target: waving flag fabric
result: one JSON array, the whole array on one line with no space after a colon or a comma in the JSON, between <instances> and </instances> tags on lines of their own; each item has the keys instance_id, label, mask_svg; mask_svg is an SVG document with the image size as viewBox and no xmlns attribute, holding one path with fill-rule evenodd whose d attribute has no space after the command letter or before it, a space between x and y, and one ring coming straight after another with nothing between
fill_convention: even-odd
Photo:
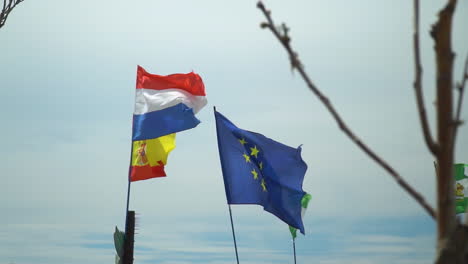
<instances>
[{"instance_id":1,"label":"waving flag fabric","mask_svg":"<svg viewBox=\"0 0 468 264\"><path fill-rule=\"evenodd\" d=\"M456 214L465 213L468 206L468 164L454 164L455 180L455 185L456 207Z\"/></svg>"},{"instance_id":2,"label":"waving flag fabric","mask_svg":"<svg viewBox=\"0 0 468 264\"><path fill-rule=\"evenodd\" d=\"M302 207L301 200L306 194L302 189L302 185L307 166L301 157L301 147L295 149L272 140L260 134L243 130L237 127L221 114L215 111L215 115L219 150L226 194L228 204L254 204L261 205L267 211L276 216L289 225L300 230L304 235L304 228L301 216Z\"/></svg>"},{"instance_id":3,"label":"waving flag fabric","mask_svg":"<svg viewBox=\"0 0 468 264\"><path fill-rule=\"evenodd\" d=\"M301 205L302 209L301 212L301 218L304 219L305 213L309 203L311 199L312 198L310 194L306 193L301 200ZM295 239L297 236L297 229L291 226L289 226L290 231L293 239Z\"/></svg>"},{"instance_id":4,"label":"waving flag fabric","mask_svg":"<svg viewBox=\"0 0 468 264\"><path fill-rule=\"evenodd\" d=\"M181 131L193 128L201 122L194 116L207 102L205 95L205 90L203 82L200 76L192 72L187 74L175 74L164 76L148 73L140 66L138 66L137 73L135 104L135 109L133 119L133 132L132 137L133 141L131 166L130 171L130 181L144 180L156 177L162 177L166 176L164 169L169 154L175 147L175 133Z\"/></svg>"},{"instance_id":5,"label":"waving flag fabric","mask_svg":"<svg viewBox=\"0 0 468 264\"><path fill-rule=\"evenodd\" d=\"M204 85L200 76L192 72L185 74L173 74L165 76L147 73L141 66L138 66L137 74L135 108L133 122L133 140L141 140L155 138L169 134L193 128L201 122L194 115L207 104Z\"/></svg>"},{"instance_id":6,"label":"waving flag fabric","mask_svg":"<svg viewBox=\"0 0 468 264\"><path fill-rule=\"evenodd\" d=\"M169 154L175 147L175 133L171 134L154 139L135 141L133 141L132 151L133 149L130 177L131 181L135 181L144 180L157 177L162 177L166 176L164 169Z\"/></svg>"}]
</instances>

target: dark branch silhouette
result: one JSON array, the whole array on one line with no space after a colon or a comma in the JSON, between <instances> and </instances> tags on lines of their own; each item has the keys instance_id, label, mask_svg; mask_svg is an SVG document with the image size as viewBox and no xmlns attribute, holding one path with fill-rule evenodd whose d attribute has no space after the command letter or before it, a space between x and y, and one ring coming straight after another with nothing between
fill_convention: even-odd
<instances>
[{"instance_id":1,"label":"dark branch silhouette","mask_svg":"<svg viewBox=\"0 0 468 264\"><path fill-rule=\"evenodd\" d=\"M279 27L275 25L271 17L271 13L260 0L256 6L265 14L267 22L262 23L261 28L269 28L288 53L292 69L298 71L309 88L319 99L334 118L343 132L371 158L386 170L406 192L410 194L437 222L437 254L435 264L457 264L468 263L468 217L465 226L456 221L455 214L453 167L455 142L458 127L463 123L460 117L465 87L468 79L468 54L465 61L462 78L456 86L453 85L453 70L455 54L452 50L452 22L457 0L446 0L446 4L440 11L436 22L430 32L435 44L434 46L436 58L436 99L437 142L433 139L429 127L423 98L422 71L419 37L419 0L413 0L414 8L414 27L413 40L415 79L413 84L415 92L416 102L425 142L429 150L437 160L435 163L437 184L437 212L425 201L423 197L404 181L398 173L364 144L346 125L327 97L312 83L296 53L290 45L289 29L284 23ZM453 90L454 86L458 92L458 98L454 114Z\"/></svg>"},{"instance_id":2,"label":"dark branch silhouette","mask_svg":"<svg viewBox=\"0 0 468 264\"><path fill-rule=\"evenodd\" d=\"M7 19L11 11L20 3L24 1L25 0L8 0L8 3L7 0L3 0L3 6L2 10L0 14L0 28L2 28L4 26Z\"/></svg>"},{"instance_id":3,"label":"dark branch silhouette","mask_svg":"<svg viewBox=\"0 0 468 264\"><path fill-rule=\"evenodd\" d=\"M452 22L457 0L448 0L446 4L441 10L438 15L438 19L432 27L431 36L434 41L434 47L436 62L436 95L437 105L436 109L437 117L437 138L439 149L436 156L438 172L436 176L437 204L437 231L438 253L448 246L452 232L456 229L453 165L454 150L453 147L453 139L455 123L453 113L453 74L454 54L451 41L452 35Z\"/></svg>"},{"instance_id":4,"label":"dark branch silhouette","mask_svg":"<svg viewBox=\"0 0 468 264\"><path fill-rule=\"evenodd\" d=\"M452 145L455 146L457 131L458 131L458 127L464 123L460 118L462 106L464 91L466 83L468 79L468 53L467 56L465 60L464 69L462 74L463 74L461 81L457 84L456 88L458 92L458 98L456 111L455 118L455 125L453 132L453 141Z\"/></svg>"},{"instance_id":5,"label":"dark branch silhouette","mask_svg":"<svg viewBox=\"0 0 468 264\"><path fill-rule=\"evenodd\" d=\"M431 134L427 119L426 112L424 104L422 88L422 74L423 70L421 64L420 54L419 37L419 0L414 0L414 23L413 44L415 60L415 77L414 86L418 110L422 128L425 141L427 146L433 155L436 155L438 151L438 145L434 141Z\"/></svg>"},{"instance_id":6,"label":"dark branch silhouette","mask_svg":"<svg viewBox=\"0 0 468 264\"><path fill-rule=\"evenodd\" d=\"M388 172L401 187L422 206L431 217L435 219L436 215L435 210L428 204L422 195L421 195L415 190L386 162L375 153L352 132L342 119L329 100L313 83L308 75L305 71L298 57L298 54L294 51L290 45L289 28L283 23L281 27L277 27L274 23L271 17L271 12L267 10L261 1L259 1L256 6L262 11L268 21L261 24L261 28L269 28L286 50L289 56L291 67L299 72L301 76L309 88L320 100L334 118L340 128L357 146Z\"/></svg>"}]
</instances>

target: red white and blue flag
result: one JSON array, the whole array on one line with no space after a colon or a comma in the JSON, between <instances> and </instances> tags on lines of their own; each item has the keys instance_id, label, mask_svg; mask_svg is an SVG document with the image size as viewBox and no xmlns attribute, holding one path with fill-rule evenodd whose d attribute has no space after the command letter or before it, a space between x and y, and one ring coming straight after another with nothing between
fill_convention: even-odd
<instances>
[{"instance_id":1,"label":"red white and blue flag","mask_svg":"<svg viewBox=\"0 0 468 264\"><path fill-rule=\"evenodd\" d=\"M135 107L133 121L133 140L142 140L156 138L173 133L193 128L201 122L195 116L207 103L204 84L200 76L192 72L185 74L173 74L165 76L147 73L141 66L138 66L137 73Z\"/></svg>"},{"instance_id":2,"label":"red white and blue flag","mask_svg":"<svg viewBox=\"0 0 468 264\"><path fill-rule=\"evenodd\" d=\"M207 104L204 85L200 76L192 72L185 74L173 74L165 76L147 73L142 67L138 66L137 73L135 107L133 118L132 153L131 166L129 180L134 181L144 180L157 177L162 177L166 176L164 168L167 163L168 154L175 148L175 133L181 131L193 128L201 122L194 116L199 110Z\"/></svg>"}]
</instances>

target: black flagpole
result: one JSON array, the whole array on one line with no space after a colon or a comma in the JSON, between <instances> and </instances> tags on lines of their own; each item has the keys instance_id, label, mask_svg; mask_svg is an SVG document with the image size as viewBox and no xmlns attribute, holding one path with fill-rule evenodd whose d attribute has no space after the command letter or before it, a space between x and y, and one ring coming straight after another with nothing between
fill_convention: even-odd
<instances>
[{"instance_id":1,"label":"black flagpole","mask_svg":"<svg viewBox=\"0 0 468 264\"><path fill-rule=\"evenodd\" d=\"M127 197L126 205L125 222L125 226L127 226L127 221L129 209L130 192L131 182L131 170L132 166L133 148L133 138L132 141L130 155L130 161L128 173L128 180Z\"/></svg>"},{"instance_id":2,"label":"black flagpole","mask_svg":"<svg viewBox=\"0 0 468 264\"><path fill-rule=\"evenodd\" d=\"M296 264L296 255L295 242L295 238L293 238L293 246L294 260L294 264Z\"/></svg>"},{"instance_id":3,"label":"black flagpole","mask_svg":"<svg viewBox=\"0 0 468 264\"><path fill-rule=\"evenodd\" d=\"M239 261L237 247L235 233L234 228L232 216L232 213L230 204L228 204L229 211L230 215L230 219L231 223L232 231L234 243L236 256L237 264L239 264Z\"/></svg>"},{"instance_id":4,"label":"black flagpole","mask_svg":"<svg viewBox=\"0 0 468 264\"><path fill-rule=\"evenodd\" d=\"M129 207L131 184L131 173L132 169L133 151L134 142L133 139L133 117L132 120L132 128L131 147L130 156L128 174L128 179L127 198L126 204L125 221L125 231L127 234L127 222L129 211Z\"/></svg>"},{"instance_id":5,"label":"black flagpole","mask_svg":"<svg viewBox=\"0 0 468 264\"><path fill-rule=\"evenodd\" d=\"M127 217L129 209L130 192L131 182L130 177L131 165L129 169L128 184L127 193L126 210L126 219L128 218ZM126 220L125 225L126 226L127 224L127 220Z\"/></svg>"}]
</instances>

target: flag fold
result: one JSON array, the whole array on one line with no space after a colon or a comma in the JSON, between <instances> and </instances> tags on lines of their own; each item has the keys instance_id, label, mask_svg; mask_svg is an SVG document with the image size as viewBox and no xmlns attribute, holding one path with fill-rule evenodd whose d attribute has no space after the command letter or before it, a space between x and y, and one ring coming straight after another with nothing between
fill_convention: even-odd
<instances>
[{"instance_id":1,"label":"flag fold","mask_svg":"<svg viewBox=\"0 0 468 264\"><path fill-rule=\"evenodd\" d=\"M301 218L304 219L305 213L309 203L312 197L310 194L306 193L301 200L301 208L302 206L301 213ZM289 226L289 229L291 233L293 239L295 239L297 236L297 229L291 226Z\"/></svg>"}]
</instances>

